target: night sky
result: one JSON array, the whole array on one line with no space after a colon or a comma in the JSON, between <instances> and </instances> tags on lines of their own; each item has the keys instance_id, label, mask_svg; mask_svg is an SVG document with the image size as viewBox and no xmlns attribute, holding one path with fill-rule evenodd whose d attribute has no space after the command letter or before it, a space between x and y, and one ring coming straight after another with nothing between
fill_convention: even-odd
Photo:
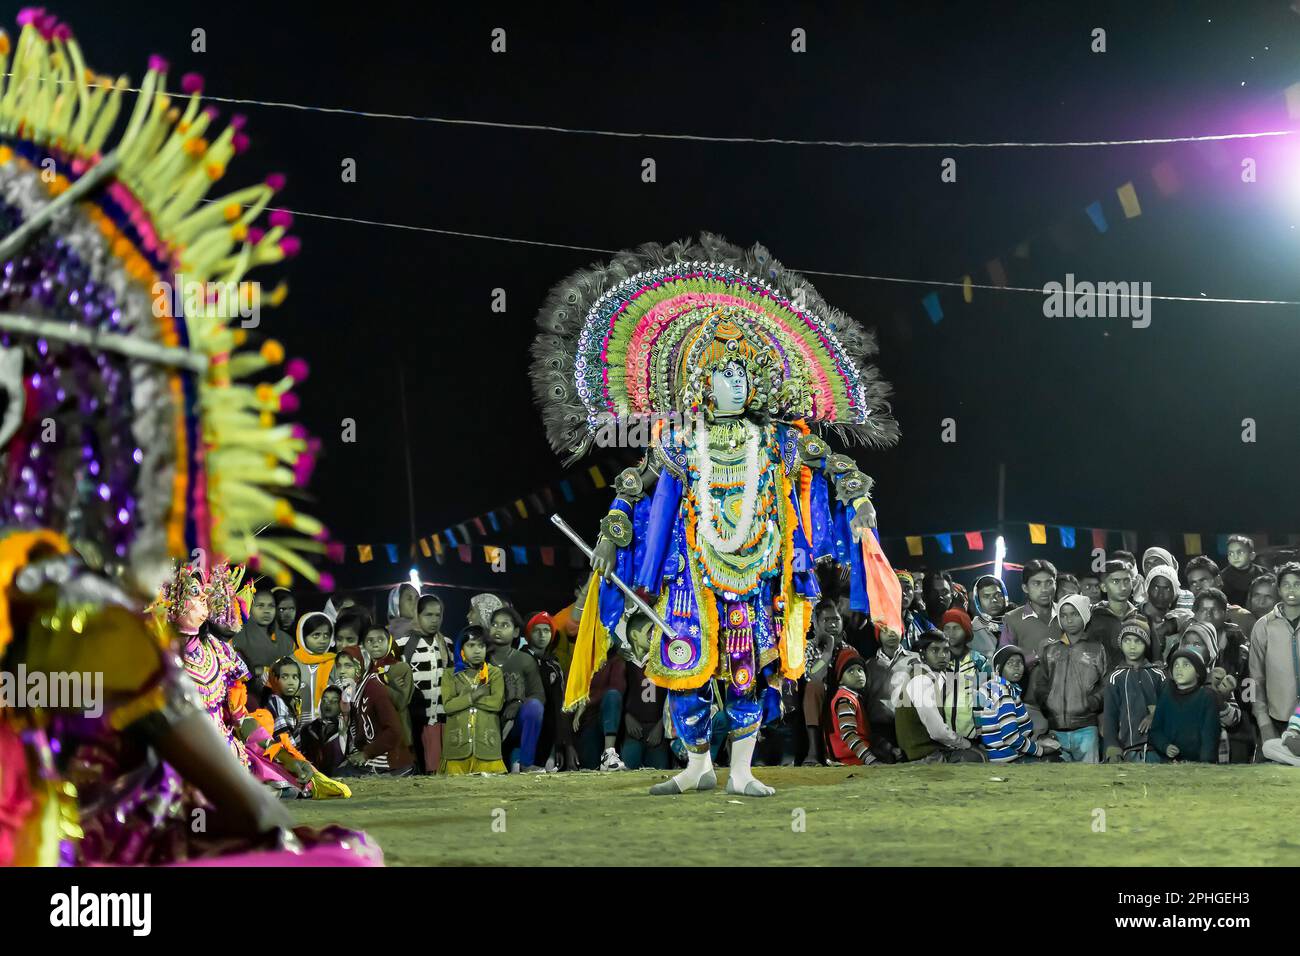
<instances>
[{"instance_id":1,"label":"night sky","mask_svg":"<svg viewBox=\"0 0 1300 956\"><path fill-rule=\"evenodd\" d=\"M1281 90L1300 79L1300 17L1284 3L930 4L811 6L604 5L588 10L361 7L163 4L138 15L104 3L59 3L95 69L141 75L150 52L205 75L209 94L328 107L566 127L732 136L916 142L1114 140L1289 128ZM1036 288L1066 279L1149 281L1157 295L1300 300L1300 144L1287 139L1224 142L1215 152L1189 144L1073 149L877 149L655 141L365 118L246 105L253 150L230 166L232 186L283 170L289 182L278 203L291 210L609 249L715 231L743 247L760 240L791 268L988 284L987 262L999 258L1012 285ZM904 439L890 452L854 452L877 483L875 498L885 536L993 527L998 463L1007 463L1007 518L1117 528L1173 532L1300 531L1295 374L1300 307L1154 302L1149 329L1117 319L1043 317L1041 294L976 290L969 306L955 289L939 289L944 321L933 325L920 303L927 287L813 276L825 298L876 330ZM526 375L535 314L550 285L598 254L298 217L303 254L277 269L292 289L285 306L263 316L263 329L313 364L299 416L325 443L313 490L317 512L344 542L409 542L398 368L405 370L419 534L430 534L562 477L560 461L546 446ZM454 562L421 564L425 577L450 584L485 583L527 607L563 605L570 571L471 572ZM353 553L335 577L347 587L402 579L408 563L356 565ZM492 540L502 543L562 544L545 522L532 520ZM589 537L608 500L600 494L563 511ZM1182 190L1162 198L1150 172L1162 160L1178 169ZM1114 190L1132 180L1143 214L1125 222ZM1100 235L1082 210L1100 198L1111 229ZM1031 556L1023 528L1012 536L1012 560ZM490 30L506 28L508 53L490 53ZM957 158L957 183L940 182L940 161ZM341 419L357 420L357 443L340 443ZM207 53L189 52L193 28L207 30ZM357 160L358 182L341 183L342 158ZM790 52L793 28L807 30L807 54ZM1258 182L1241 182L1242 158L1256 158ZM956 419L957 442L941 443L941 419ZM656 159L658 182L641 182L642 158ZM1106 53L1090 52L1093 27L1106 29ZM1240 441L1244 417L1257 420L1257 443ZM506 314L490 311L493 288L507 291ZM888 542L896 564L908 563L900 542ZM1083 546L1064 564L1084 566Z\"/></svg>"}]
</instances>

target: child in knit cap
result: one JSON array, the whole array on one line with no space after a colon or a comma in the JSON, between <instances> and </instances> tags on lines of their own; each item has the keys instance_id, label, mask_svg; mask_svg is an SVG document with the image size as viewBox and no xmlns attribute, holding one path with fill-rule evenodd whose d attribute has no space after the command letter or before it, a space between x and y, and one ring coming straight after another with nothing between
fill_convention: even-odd
<instances>
[{"instance_id":1,"label":"child in knit cap","mask_svg":"<svg viewBox=\"0 0 1300 956\"><path fill-rule=\"evenodd\" d=\"M836 656L835 671L838 687L830 702L830 729L827 735L827 748L834 760L847 765L870 765L879 762L872 750L872 743L865 702L861 696L867 685L866 664L854 648L846 647Z\"/></svg>"},{"instance_id":2,"label":"child in knit cap","mask_svg":"<svg viewBox=\"0 0 1300 956\"><path fill-rule=\"evenodd\" d=\"M1165 761L1218 762L1220 726L1218 698L1206 684L1207 664L1198 651L1186 646L1173 654L1171 665L1171 678L1162 691L1157 704L1150 732L1150 745Z\"/></svg>"},{"instance_id":3,"label":"child in knit cap","mask_svg":"<svg viewBox=\"0 0 1300 956\"><path fill-rule=\"evenodd\" d=\"M1148 747L1148 735L1161 692L1167 680L1164 670L1147 659L1150 636L1147 621L1132 618L1121 627L1119 641L1124 660L1107 675L1104 690L1103 733L1106 761L1159 762L1159 755Z\"/></svg>"},{"instance_id":4,"label":"child in knit cap","mask_svg":"<svg viewBox=\"0 0 1300 956\"><path fill-rule=\"evenodd\" d=\"M1033 722L1021 698L1021 686L1026 670L1024 651L1014 645L1006 645L998 649L993 658L994 677L985 685L983 706L978 715L982 738L990 763L1007 763L1021 759L1038 760L1060 752L1060 744L1055 738L1047 737L1035 740L1033 734Z\"/></svg>"}]
</instances>

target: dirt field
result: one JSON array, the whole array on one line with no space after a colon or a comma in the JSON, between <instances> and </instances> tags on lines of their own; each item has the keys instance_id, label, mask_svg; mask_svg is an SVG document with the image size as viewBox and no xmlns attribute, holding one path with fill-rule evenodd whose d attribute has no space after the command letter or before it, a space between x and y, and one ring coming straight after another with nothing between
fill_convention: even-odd
<instances>
[{"instance_id":1,"label":"dirt field","mask_svg":"<svg viewBox=\"0 0 1300 956\"><path fill-rule=\"evenodd\" d=\"M773 798L743 800L719 790L651 799L646 788L669 775L662 771L457 778L427 777L353 782L353 799L293 804L294 817L306 824L338 823L366 830L382 845L389 865L705 865L727 861L739 847L752 862L770 865L1007 865L1153 866L1294 865L1300 857L1299 771L1279 766L955 766L912 765L881 768L761 768L759 776L779 790Z\"/></svg>"}]
</instances>

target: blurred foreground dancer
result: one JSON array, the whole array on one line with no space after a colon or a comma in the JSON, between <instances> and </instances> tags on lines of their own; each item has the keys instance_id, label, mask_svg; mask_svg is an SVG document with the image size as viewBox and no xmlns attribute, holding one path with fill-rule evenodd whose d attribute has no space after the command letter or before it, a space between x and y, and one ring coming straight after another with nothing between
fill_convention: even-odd
<instances>
[{"instance_id":1,"label":"blurred foreground dancer","mask_svg":"<svg viewBox=\"0 0 1300 956\"><path fill-rule=\"evenodd\" d=\"M175 647L146 622L142 610L167 575L170 559L200 554L246 565L288 586L293 572L318 580L305 556L330 549L320 523L297 512L282 495L311 472L312 445L298 427L276 423L276 412L294 407L289 390L305 373L304 363L290 363L287 375L255 386L238 382L284 360L278 342L241 352L244 333L230 322L244 303L244 273L297 251L282 216L255 228L281 177L205 201L231 158L248 144L238 116L218 133L215 110L200 108L200 77L185 76L175 101L166 95L167 63L153 56L137 95L126 95L130 82L95 76L68 28L40 10L25 10L17 43L0 42L0 269L5 277L0 319L0 670L35 675L76 693L0 709L0 864L134 864L341 865L378 863L380 856L361 833L295 828L280 803L255 779L200 704ZM184 319L158 288L177 290L182 277L200 291L184 300ZM124 104L132 111L118 142L109 142Z\"/></svg>"}]
</instances>

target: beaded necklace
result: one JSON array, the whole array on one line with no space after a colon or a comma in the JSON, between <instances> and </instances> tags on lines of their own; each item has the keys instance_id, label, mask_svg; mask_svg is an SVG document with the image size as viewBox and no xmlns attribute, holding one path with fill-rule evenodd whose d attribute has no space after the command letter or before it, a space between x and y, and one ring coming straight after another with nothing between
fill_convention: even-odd
<instances>
[{"instance_id":1,"label":"beaded necklace","mask_svg":"<svg viewBox=\"0 0 1300 956\"><path fill-rule=\"evenodd\" d=\"M713 463L709 440L709 430L701 414L696 421L696 465L701 480L697 490L697 502L700 512L700 520L705 538L715 551L724 554L734 554L748 538L756 511L760 473L759 459L760 445L758 428L748 420L742 420L745 431L745 471L741 515L732 533L725 536L719 531L714 520L713 479Z\"/></svg>"}]
</instances>

